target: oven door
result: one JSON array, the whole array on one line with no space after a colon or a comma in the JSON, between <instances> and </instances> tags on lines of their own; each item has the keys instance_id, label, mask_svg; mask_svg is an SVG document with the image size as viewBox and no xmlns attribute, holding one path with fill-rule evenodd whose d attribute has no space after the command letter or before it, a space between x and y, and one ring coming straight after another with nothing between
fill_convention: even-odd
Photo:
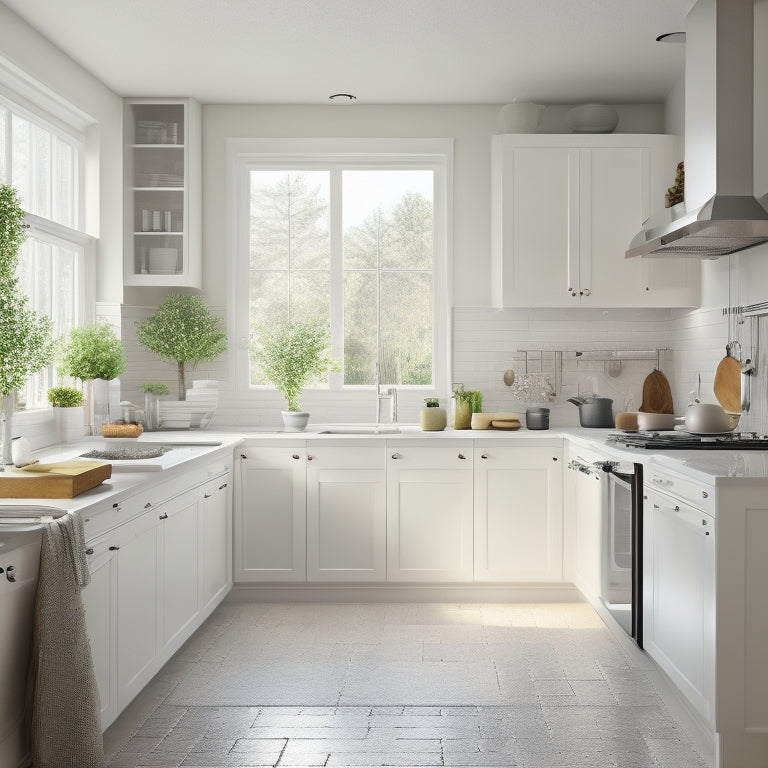
<instances>
[{"instance_id":1,"label":"oven door","mask_svg":"<svg viewBox=\"0 0 768 768\"><path fill-rule=\"evenodd\" d=\"M604 511L604 541L602 549L602 569L601 600L619 624L642 648L642 465L635 465L628 472L626 467L607 467L608 485L607 499Z\"/></svg>"}]
</instances>

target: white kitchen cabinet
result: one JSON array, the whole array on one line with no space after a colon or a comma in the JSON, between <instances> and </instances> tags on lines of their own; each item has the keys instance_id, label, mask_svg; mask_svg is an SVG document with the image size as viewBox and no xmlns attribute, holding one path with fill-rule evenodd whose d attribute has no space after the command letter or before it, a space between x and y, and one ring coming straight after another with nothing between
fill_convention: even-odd
<instances>
[{"instance_id":1,"label":"white kitchen cabinet","mask_svg":"<svg viewBox=\"0 0 768 768\"><path fill-rule=\"evenodd\" d=\"M471 441L445 440L439 444L389 441L387 447L387 579L391 581L432 582L471 581L473 577L473 455Z\"/></svg>"},{"instance_id":2,"label":"white kitchen cabinet","mask_svg":"<svg viewBox=\"0 0 768 768\"><path fill-rule=\"evenodd\" d=\"M87 513L86 531L99 531L86 542L92 582L82 591L85 613L101 702L102 728L106 728L221 601L231 586L230 552L231 508L231 460L228 456L190 474L150 485L138 495Z\"/></svg>"},{"instance_id":3,"label":"white kitchen cabinet","mask_svg":"<svg viewBox=\"0 0 768 768\"><path fill-rule=\"evenodd\" d=\"M200 529L202 513L202 497L198 490L193 490L171 500L160 506L154 513L159 516L161 557L159 606L160 648L176 650L181 644L180 638L190 635L189 629L198 615L200 580L203 570L200 549Z\"/></svg>"},{"instance_id":4,"label":"white kitchen cabinet","mask_svg":"<svg viewBox=\"0 0 768 768\"><path fill-rule=\"evenodd\" d=\"M125 159L124 164L125 191L124 198L125 233L124 284L132 286L178 286L202 288L201 230L202 210L202 150L200 105L192 99L126 99L124 110Z\"/></svg>"},{"instance_id":5,"label":"white kitchen cabinet","mask_svg":"<svg viewBox=\"0 0 768 768\"><path fill-rule=\"evenodd\" d=\"M235 582L292 581L304 581L306 577L306 449L303 441L277 443L276 445L247 443L241 450L238 465L239 486L235 517L234 554Z\"/></svg>"},{"instance_id":6,"label":"white kitchen cabinet","mask_svg":"<svg viewBox=\"0 0 768 768\"><path fill-rule=\"evenodd\" d=\"M650 213L662 208L667 187L672 184L679 155L677 137L657 135L537 135L503 134L492 137L492 294L494 307L644 307L697 306L699 299L699 264L690 259L624 259L625 250Z\"/></svg>"},{"instance_id":7,"label":"white kitchen cabinet","mask_svg":"<svg viewBox=\"0 0 768 768\"><path fill-rule=\"evenodd\" d=\"M347 441L343 445L313 444L308 445L306 480L307 506L307 581L386 581L386 480L385 441L377 441L351 445Z\"/></svg>"},{"instance_id":8,"label":"white kitchen cabinet","mask_svg":"<svg viewBox=\"0 0 768 768\"><path fill-rule=\"evenodd\" d=\"M101 721L103 729L116 718L118 713L117 688L117 550L113 548L112 537L104 537L98 541L90 543L88 549L91 581L81 592L100 702Z\"/></svg>"},{"instance_id":9,"label":"white kitchen cabinet","mask_svg":"<svg viewBox=\"0 0 768 768\"><path fill-rule=\"evenodd\" d=\"M142 689L157 671L155 664L158 645L160 609L158 585L160 573L158 538L160 523L157 513L149 513L121 527L115 534L115 544L111 545L117 547L117 681L118 711L122 710Z\"/></svg>"},{"instance_id":10,"label":"white kitchen cabinet","mask_svg":"<svg viewBox=\"0 0 768 768\"><path fill-rule=\"evenodd\" d=\"M204 612L217 605L232 586L232 561L230 544L232 537L231 512L232 506L231 477L227 475L216 479L204 487L202 503L201 534L202 568L201 588L202 592L199 602Z\"/></svg>"},{"instance_id":11,"label":"white kitchen cabinet","mask_svg":"<svg viewBox=\"0 0 768 768\"><path fill-rule=\"evenodd\" d=\"M474 581L557 582L562 581L563 543L562 488L562 440L543 445L541 441L523 446L494 440L476 440L474 450Z\"/></svg>"},{"instance_id":12,"label":"white kitchen cabinet","mask_svg":"<svg viewBox=\"0 0 768 768\"><path fill-rule=\"evenodd\" d=\"M716 537L715 519L710 515L653 488L647 490L644 501L643 593L644 649L668 675L700 714L712 725L715 720L715 617Z\"/></svg>"}]
</instances>

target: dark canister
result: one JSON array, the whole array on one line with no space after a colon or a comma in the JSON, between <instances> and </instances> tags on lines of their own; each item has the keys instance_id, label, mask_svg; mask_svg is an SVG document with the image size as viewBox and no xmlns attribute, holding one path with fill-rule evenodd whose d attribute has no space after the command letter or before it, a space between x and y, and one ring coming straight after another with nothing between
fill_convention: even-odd
<instances>
[{"instance_id":1,"label":"dark canister","mask_svg":"<svg viewBox=\"0 0 768 768\"><path fill-rule=\"evenodd\" d=\"M526 409L526 427L530 430L544 430L549 429L549 416L550 412L549 408L543 407L530 407Z\"/></svg>"}]
</instances>

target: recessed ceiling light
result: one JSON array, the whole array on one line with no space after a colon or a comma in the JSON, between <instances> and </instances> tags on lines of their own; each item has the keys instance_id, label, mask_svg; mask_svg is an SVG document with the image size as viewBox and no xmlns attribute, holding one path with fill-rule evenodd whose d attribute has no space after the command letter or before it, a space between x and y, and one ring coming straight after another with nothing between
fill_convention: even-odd
<instances>
[{"instance_id":1,"label":"recessed ceiling light","mask_svg":"<svg viewBox=\"0 0 768 768\"><path fill-rule=\"evenodd\" d=\"M347 93L337 93L329 96L329 100L333 101L346 102L351 102L357 99L355 95Z\"/></svg>"},{"instance_id":2,"label":"recessed ceiling light","mask_svg":"<svg viewBox=\"0 0 768 768\"><path fill-rule=\"evenodd\" d=\"M671 33L666 33L659 36L655 39L657 42L668 43L686 43L686 32L673 32Z\"/></svg>"}]
</instances>

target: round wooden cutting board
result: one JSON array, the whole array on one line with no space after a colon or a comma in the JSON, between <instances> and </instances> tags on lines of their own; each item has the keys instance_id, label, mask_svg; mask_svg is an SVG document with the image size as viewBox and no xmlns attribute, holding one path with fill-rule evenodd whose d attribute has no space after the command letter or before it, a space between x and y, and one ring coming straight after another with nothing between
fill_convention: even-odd
<instances>
[{"instance_id":1,"label":"round wooden cutting board","mask_svg":"<svg viewBox=\"0 0 768 768\"><path fill-rule=\"evenodd\" d=\"M738 360L727 354L718 364L714 378L713 389L715 397L725 411L734 412L741 412L741 366Z\"/></svg>"},{"instance_id":2,"label":"round wooden cutting board","mask_svg":"<svg viewBox=\"0 0 768 768\"><path fill-rule=\"evenodd\" d=\"M655 368L646 378L643 384L642 393L642 401L639 411L649 413L656 413L671 414L674 412L671 388L668 380L661 370Z\"/></svg>"}]
</instances>

